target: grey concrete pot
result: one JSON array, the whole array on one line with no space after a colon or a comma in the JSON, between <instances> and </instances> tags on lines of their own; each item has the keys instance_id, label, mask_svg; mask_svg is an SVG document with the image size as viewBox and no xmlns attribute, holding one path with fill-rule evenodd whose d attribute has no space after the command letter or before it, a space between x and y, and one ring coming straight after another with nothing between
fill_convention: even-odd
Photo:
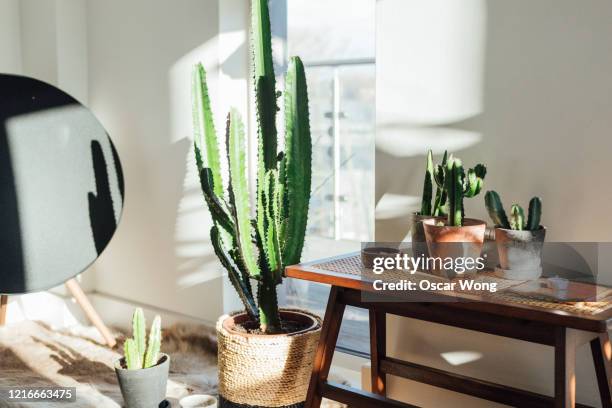
<instances>
[{"instance_id":1,"label":"grey concrete pot","mask_svg":"<svg viewBox=\"0 0 612 408\"><path fill-rule=\"evenodd\" d=\"M415 258L423 256L425 258L429 257L429 252L427 244L426 239L425 233L423 225L423 221L429 219L438 219L443 221L447 218L443 217L427 216L420 215L417 213L413 213L411 216L411 226L410 230L411 236L411 244L413 255Z\"/></svg>"},{"instance_id":2,"label":"grey concrete pot","mask_svg":"<svg viewBox=\"0 0 612 408\"><path fill-rule=\"evenodd\" d=\"M165 400L167 383L170 363L170 357L162 353L160 356L160 362L155 366L145 369L129 370L124 368L124 357L116 362L115 369L126 408L157 408Z\"/></svg>"},{"instance_id":3,"label":"grey concrete pot","mask_svg":"<svg viewBox=\"0 0 612 408\"><path fill-rule=\"evenodd\" d=\"M499 228L495 228L495 239L498 250L499 260L500 264L496 271L497 275L507 279L523 280L534 279L538 279L542 274L542 251L546 233L546 229L542 226L539 230L531 231L514 230Z\"/></svg>"}]
</instances>

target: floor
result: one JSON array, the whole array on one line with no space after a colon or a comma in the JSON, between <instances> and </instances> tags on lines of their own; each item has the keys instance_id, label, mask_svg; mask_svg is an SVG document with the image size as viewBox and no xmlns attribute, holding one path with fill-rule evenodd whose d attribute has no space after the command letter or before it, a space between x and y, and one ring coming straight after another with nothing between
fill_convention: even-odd
<instances>
[{"instance_id":1,"label":"floor","mask_svg":"<svg viewBox=\"0 0 612 408\"><path fill-rule=\"evenodd\" d=\"M29 387L44 386L76 387L78 404L69 404L81 408L114 408L122 406L122 399L113 368L114 361L119 358L123 337L119 332L119 346L112 350L97 341L98 336L94 328L76 325L70 329L55 330L41 322L26 321L0 327L0 390L25 385ZM217 382L215 331L205 326L176 325L164 330L163 351L172 356L167 396L173 407L179 407L178 399L191 393L216 394ZM41 402L19 403L9 402L0 398L0 408L8 407L41 408ZM44 403L45 408L66 408L66 403ZM323 405L330 408L341 406L328 401Z\"/></svg>"}]
</instances>

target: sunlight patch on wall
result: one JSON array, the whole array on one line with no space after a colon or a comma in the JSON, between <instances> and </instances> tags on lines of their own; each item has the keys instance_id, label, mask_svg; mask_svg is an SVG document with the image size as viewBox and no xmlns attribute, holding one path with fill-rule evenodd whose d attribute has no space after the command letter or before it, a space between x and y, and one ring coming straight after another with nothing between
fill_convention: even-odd
<instances>
[{"instance_id":1,"label":"sunlight patch on wall","mask_svg":"<svg viewBox=\"0 0 612 408\"><path fill-rule=\"evenodd\" d=\"M483 355L482 353L474 351L453 351L439 354L445 361L453 366L458 366L476 361L482 359Z\"/></svg>"},{"instance_id":2,"label":"sunlight patch on wall","mask_svg":"<svg viewBox=\"0 0 612 408\"><path fill-rule=\"evenodd\" d=\"M468 148L480 142L482 138L481 134L474 132L456 129L441 127L432 127L428 128L422 127L396 126L379 126L377 129L376 144L377 149L390 155L396 157L419 157L423 155L427 148L431 148L434 154L443 154L445 150L453 152Z\"/></svg>"}]
</instances>

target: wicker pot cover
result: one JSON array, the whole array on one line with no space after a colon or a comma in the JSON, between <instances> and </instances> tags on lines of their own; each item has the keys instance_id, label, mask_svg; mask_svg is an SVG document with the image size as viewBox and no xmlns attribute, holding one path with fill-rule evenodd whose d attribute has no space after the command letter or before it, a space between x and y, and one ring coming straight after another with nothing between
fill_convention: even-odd
<instances>
[{"instance_id":1,"label":"wicker pot cover","mask_svg":"<svg viewBox=\"0 0 612 408\"><path fill-rule=\"evenodd\" d=\"M280 311L282 319L307 322L309 327L299 332L289 334L269 335L262 335L242 333L233 330L235 323L245 321L247 316L243 313L222 316L217 323L218 346L219 390L221 407L264 407L268 408L291 407L299 407L305 400L316 350L321 332L321 319L315 315L299 310L284 309Z\"/></svg>"}]
</instances>

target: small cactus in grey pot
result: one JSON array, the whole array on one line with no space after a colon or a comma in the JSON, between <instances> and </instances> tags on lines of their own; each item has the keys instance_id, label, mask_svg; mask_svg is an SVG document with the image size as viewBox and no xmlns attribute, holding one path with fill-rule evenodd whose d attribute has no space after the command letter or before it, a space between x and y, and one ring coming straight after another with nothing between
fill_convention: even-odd
<instances>
[{"instance_id":1,"label":"small cactus in grey pot","mask_svg":"<svg viewBox=\"0 0 612 408\"><path fill-rule=\"evenodd\" d=\"M124 357L115 364L115 369L123 397L127 408L145 408L156 407L164 401L169 370L169 356L160 352L161 342L161 316L155 316L147 339L146 330L146 322L142 308L137 308L134 312L132 320L132 338L128 338L124 344Z\"/></svg>"},{"instance_id":2,"label":"small cactus in grey pot","mask_svg":"<svg viewBox=\"0 0 612 408\"><path fill-rule=\"evenodd\" d=\"M538 279L542 273L542 253L546 230L541 224L542 210L542 203L540 197L533 197L530 201L526 218L524 208L517 204L512 204L509 215L505 211L499 194L494 191L488 191L485 195L485 205L491 219L495 225L495 239L499 256L499 267L495 270L499 276L509 279Z\"/></svg>"}]
</instances>

